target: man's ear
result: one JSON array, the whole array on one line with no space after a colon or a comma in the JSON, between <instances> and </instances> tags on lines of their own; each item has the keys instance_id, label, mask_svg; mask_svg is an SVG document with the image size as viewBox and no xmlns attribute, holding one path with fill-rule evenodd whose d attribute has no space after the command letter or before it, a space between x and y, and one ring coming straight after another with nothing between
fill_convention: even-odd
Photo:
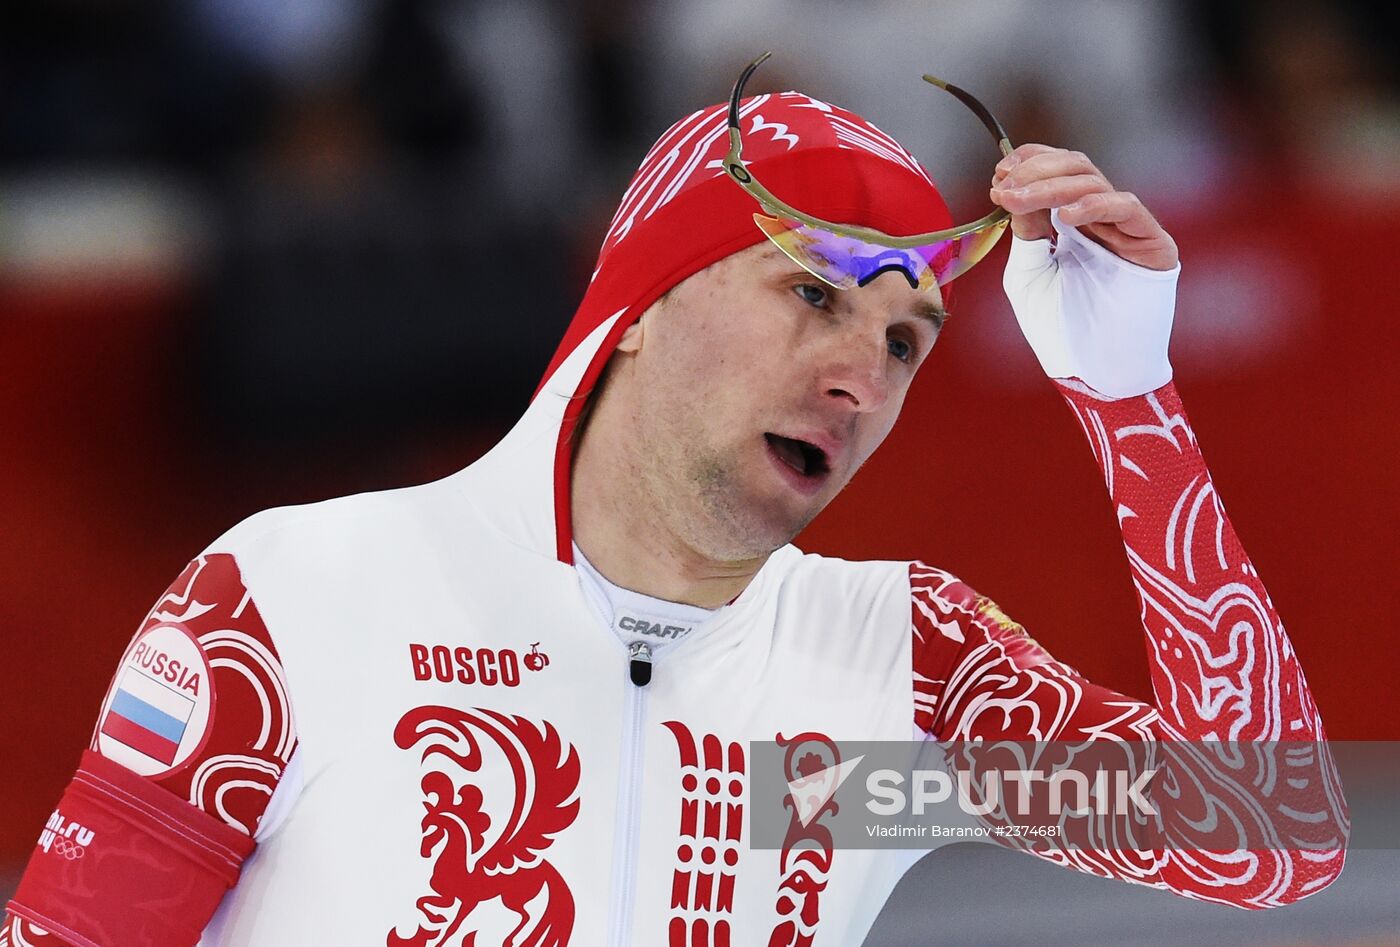
<instances>
[{"instance_id":1,"label":"man's ear","mask_svg":"<svg viewBox=\"0 0 1400 947\"><path fill-rule=\"evenodd\" d=\"M621 352L634 353L638 351L642 344L646 319L651 310L649 307L638 319L625 329L614 351Z\"/></svg>"}]
</instances>

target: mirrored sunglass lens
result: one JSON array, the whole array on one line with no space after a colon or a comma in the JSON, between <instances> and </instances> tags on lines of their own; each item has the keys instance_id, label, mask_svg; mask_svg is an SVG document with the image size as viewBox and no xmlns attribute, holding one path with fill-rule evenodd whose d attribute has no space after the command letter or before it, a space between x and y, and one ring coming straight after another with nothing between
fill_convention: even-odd
<instances>
[{"instance_id":1,"label":"mirrored sunglass lens","mask_svg":"<svg viewBox=\"0 0 1400 947\"><path fill-rule=\"evenodd\" d=\"M1005 231L1008 221L1004 220L987 228L934 244L908 249L896 249L868 243L807 225L793 219L753 214L760 229L796 263L837 288L849 289L861 285L890 268L902 270L920 290L943 285L966 272L992 249Z\"/></svg>"},{"instance_id":2,"label":"mirrored sunglass lens","mask_svg":"<svg viewBox=\"0 0 1400 947\"><path fill-rule=\"evenodd\" d=\"M1009 223L1008 218L986 228L966 234L960 237L921 249L932 271L936 274L938 285L942 286L966 272L985 257L1000 239Z\"/></svg>"},{"instance_id":3,"label":"mirrored sunglass lens","mask_svg":"<svg viewBox=\"0 0 1400 947\"><path fill-rule=\"evenodd\" d=\"M822 243L795 221L770 217L755 213L754 218L760 229L794 262L824 281L837 288L846 289L854 288L857 284L856 278L823 248Z\"/></svg>"},{"instance_id":4,"label":"mirrored sunglass lens","mask_svg":"<svg viewBox=\"0 0 1400 947\"><path fill-rule=\"evenodd\" d=\"M864 284L880 273L893 268L903 271L921 289L931 288L934 279L927 262L916 250L903 250L874 245L807 225L789 218L775 218L755 213L754 218L760 229L796 263L837 288L848 289Z\"/></svg>"}]
</instances>

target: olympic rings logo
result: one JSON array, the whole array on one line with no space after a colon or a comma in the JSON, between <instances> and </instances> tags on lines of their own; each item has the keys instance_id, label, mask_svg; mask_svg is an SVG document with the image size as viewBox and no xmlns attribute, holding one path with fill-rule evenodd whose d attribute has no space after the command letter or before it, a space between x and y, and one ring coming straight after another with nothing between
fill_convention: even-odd
<instances>
[{"instance_id":1,"label":"olympic rings logo","mask_svg":"<svg viewBox=\"0 0 1400 947\"><path fill-rule=\"evenodd\" d=\"M82 858L85 854L86 848L65 837L60 837L52 844L52 851L70 861Z\"/></svg>"}]
</instances>

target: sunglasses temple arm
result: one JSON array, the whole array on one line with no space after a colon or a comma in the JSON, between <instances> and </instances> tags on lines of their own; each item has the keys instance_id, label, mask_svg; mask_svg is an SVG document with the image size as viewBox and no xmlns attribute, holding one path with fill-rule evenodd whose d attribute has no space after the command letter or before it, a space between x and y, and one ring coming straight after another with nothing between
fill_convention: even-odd
<instances>
[{"instance_id":1,"label":"sunglasses temple arm","mask_svg":"<svg viewBox=\"0 0 1400 947\"><path fill-rule=\"evenodd\" d=\"M896 238L865 227L836 224L801 212L782 201L761 185L744 167L741 156L741 135L739 110L743 87L756 69L772 55L770 50L751 62L741 74L732 91L728 112L730 150L725 162L727 173L756 199L765 211L776 216L791 218L811 226L893 248L904 249L953 238L1004 223L1011 215L1003 209L998 208L977 221L938 232ZM991 113L974 97L962 89L925 74L925 80L953 94L967 105L996 137L1003 154L1009 154L1012 149L1004 129Z\"/></svg>"},{"instance_id":2,"label":"sunglasses temple arm","mask_svg":"<svg viewBox=\"0 0 1400 947\"><path fill-rule=\"evenodd\" d=\"M748 65L744 70L733 88L728 113L728 124L731 130L731 140L734 133L739 127L739 109L743 88L756 69L772 55L771 51L767 51Z\"/></svg>"},{"instance_id":3,"label":"sunglasses temple arm","mask_svg":"<svg viewBox=\"0 0 1400 947\"><path fill-rule=\"evenodd\" d=\"M1013 149L1009 141L1009 137L999 121L995 117L981 102L972 95L959 87L933 76L925 74L921 77L926 81L952 94L967 106L979 119L998 141L998 145L1004 156L1010 154Z\"/></svg>"}]
</instances>

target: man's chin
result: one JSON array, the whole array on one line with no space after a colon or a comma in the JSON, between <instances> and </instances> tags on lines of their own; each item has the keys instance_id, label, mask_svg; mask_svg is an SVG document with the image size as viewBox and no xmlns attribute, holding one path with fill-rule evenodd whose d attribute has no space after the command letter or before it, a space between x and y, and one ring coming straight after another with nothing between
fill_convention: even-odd
<instances>
[{"instance_id":1,"label":"man's chin","mask_svg":"<svg viewBox=\"0 0 1400 947\"><path fill-rule=\"evenodd\" d=\"M812 521L825 506L827 502L808 501L798 504L770 499L767 503L760 503L754 513L751 534L762 537L769 553L793 541Z\"/></svg>"},{"instance_id":2,"label":"man's chin","mask_svg":"<svg viewBox=\"0 0 1400 947\"><path fill-rule=\"evenodd\" d=\"M722 561L739 561L763 558L792 541L813 518L816 511L794 511L771 499L731 505L725 510L713 510L705 531L709 533L708 554Z\"/></svg>"},{"instance_id":3,"label":"man's chin","mask_svg":"<svg viewBox=\"0 0 1400 947\"><path fill-rule=\"evenodd\" d=\"M732 561L764 557L794 540L832 499L826 490L814 496L803 496L791 489L771 490L766 483L763 489L739 489L732 478L724 488L701 490L702 505L709 521L712 553L724 550L724 555L717 557Z\"/></svg>"}]
</instances>

